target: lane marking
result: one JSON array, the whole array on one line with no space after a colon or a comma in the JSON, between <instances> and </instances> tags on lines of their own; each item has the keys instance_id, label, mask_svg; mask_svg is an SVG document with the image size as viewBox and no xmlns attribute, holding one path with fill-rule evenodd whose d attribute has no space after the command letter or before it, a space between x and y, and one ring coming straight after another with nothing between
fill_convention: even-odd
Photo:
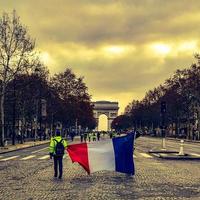
<instances>
[{"instance_id":1,"label":"lane marking","mask_svg":"<svg viewBox=\"0 0 200 200\"><path fill-rule=\"evenodd\" d=\"M14 159L20 156L11 156L13 157L8 157L0 160L1 161L5 161Z\"/></svg>"},{"instance_id":2,"label":"lane marking","mask_svg":"<svg viewBox=\"0 0 200 200\"><path fill-rule=\"evenodd\" d=\"M141 153L139 154L146 158L151 158L153 157L146 153Z\"/></svg>"},{"instance_id":3,"label":"lane marking","mask_svg":"<svg viewBox=\"0 0 200 200\"><path fill-rule=\"evenodd\" d=\"M43 156L37 159L42 160L49 158L49 155L44 155L46 156Z\"/></svg>"},{"instance_id":4,"label":"lane marking","mask_svg":"<svg viewBox=\"0 0 200 200\"><path fill-rule=\"evenodd\" d=\"M192 153L190 154L194 156L200 157L200 154Z\"/></svg>"},{"instance_id":5,"label":"lane marking","mask_svg":"<svg viewBox=\"0 0 200 200\"><path fill-rule=\"evenodd\" d=\"M29 155L31 156L22 157L24 158L20 159L21 160L27 160L37 156L35 155Z\"/></svg>"},{"instance_id":6,"label":"lane marking","mask_svg":"<svg viewBox=\"0 0 200 200\"><path fill-rule=\"evenodd\" d=\"M50 147L46 147L32 152L30 153L32 154L42 151Z\"/></svg>"}]
</instances>

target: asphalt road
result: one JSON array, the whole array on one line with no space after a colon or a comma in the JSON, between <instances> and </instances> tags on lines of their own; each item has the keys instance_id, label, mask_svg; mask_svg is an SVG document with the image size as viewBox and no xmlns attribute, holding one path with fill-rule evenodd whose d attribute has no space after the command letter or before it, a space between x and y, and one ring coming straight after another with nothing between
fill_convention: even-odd
<instances>
[{"instance_id":1,"label":"asphalt road","mask_svg":"<svg viewBox=\"0 0 200 200\"><path fill-rule=\"evenodd\" d=\"M105 171L99 172L89 175L77 164L73 164L67 155L64 159L64 173L63 180L60 181L53 178L53 161L49 159L48 152L48 145L42 145L0 155L0 199L5 200L15 199L19 200L52 199L96 199L103 199L107 200L118 199L154 199L158 200L163 199L200 199L200 161L190 161L186 160L182 161L176 161L164 160L153 157L147 153L148 150L161 147L161 140L156 138L148 138L142 137L136 140L136 149L134 153L135 170L136 174L132 177L120 173ZM189 143L185 145L186 153L190 152L200 154L199 148L200 144L195 144ZM166 144L171 150L175 150L179 149L179 143L175 141L167 141Z\"/></svg>"}]
</instances>

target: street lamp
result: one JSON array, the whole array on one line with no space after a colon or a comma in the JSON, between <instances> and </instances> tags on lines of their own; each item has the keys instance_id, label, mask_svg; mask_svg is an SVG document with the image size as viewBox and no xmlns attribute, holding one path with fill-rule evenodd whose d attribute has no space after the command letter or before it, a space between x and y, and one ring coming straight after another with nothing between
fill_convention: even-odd
<instances>
[{"instance_id":1,"label":"street lamp","mask_svg":"<svg viewBox=\"0 0 200 200\"><path fill-rule=\"evenodd\" d=\"M47 113L46 108L47 102L43 97L41 100L41 113L40 111L41 115L41 123L43 119L43 125L42 123L40 127L41 129L41 134L43 130L44 132L44 137L46 133L45 134L46 125L46 121ZM44 138L45 140L45 137Z\"/></svg>"},{"instance_id":2,"label":"street lamp","mask_svg":"<svg viewBox=\"0 0 200 200\"><path fill-rule=\"evenodd\" d=\"M37 129L37 114L34 118L34 131L35 129L34 134L34 141L36 141Z\"/></svg>"},{"instance_id":3,"label":"street lamp","mask_svg":"<svg viewBox=\"0 0 200 200\"><path fill-rule=\"evenodd\" d=\"M165 126L165 122L166 108L166 103L167 102L163 101L161 103L161 112L160 110L161 114L161 124L162 130L161 128L162 134L162 149L166 149L165 141L166 133Z\"/></svg>"},{"instance_id":4,"label":"street lamp","mask_svg":"<svg viewBox=\"0 0 200 200\"><path fill-rule=\"evenodd\" d=\"M15 142L16 134L15 130L16 126L15 128L16 113L16 83L15 78L14 76L13 83L13 124L12 139L12 145L15 145Z\"/></svg>"},{"instance_id":5,"label":"street lamp","mask_svg":"<svg viewBox=\"0 0 200 200\"><path fill-rule=\"evenodd\" d=\"M35 133L37 136L38 132L37 130L38 128L38 117L39 119L39 132L40 142L41 140L41 122L42 124L41 119L42 121L41 117L42 119L41 114L41 86L39 78L40 72L40 70L37 66L35 69L35 74L37 78L37 83L39 88L39 92L38 90L36 91L40 93L38 95L37 93L36 108L36 133ZM35 137L36 139L36 135Z\"/></svg>"}]
</instances>

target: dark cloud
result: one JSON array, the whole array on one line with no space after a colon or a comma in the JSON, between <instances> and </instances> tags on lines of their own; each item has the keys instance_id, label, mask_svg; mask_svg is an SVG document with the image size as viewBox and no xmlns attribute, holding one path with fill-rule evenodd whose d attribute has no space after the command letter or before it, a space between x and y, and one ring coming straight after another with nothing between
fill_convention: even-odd
<instances>
[{"instance_id":1,"label":"dark cloud","mask_svg":"<svg viewBox=\"0 0 200 200\"><path fill-rule=\"evenodd\" d=\"M147 90L157 86L170 76L178 68L183 68L189 66L193 61L193 53L198 50L200 28L199 27L200 15L199 13L200 1L194 0L170 0L166 1L162 0L89 0L49 0L45 1L37 0L0 0L0 12L10 12L14 9L16 9L21 18L22 22L27 26L32 37L36 38L37 46L40 50L48 53L52 61L49 61L49 66L52 73L63 71L65 67L69 66L80 76L84 76L87 84L90 90L94 96L110 96L117 97L117 94L127 94L133 94L135 98L140 98ZM121 56L117 54L107 55L101 48L105 47L111 45L125 46L128 45L134 49L126 52ZM148 46L153 43L162 43L171 45L171 53L164 55L152 51ZM176 47L181 43L195 40L197 43L196 47L183 51Z\"/></svg>"}]
</instances>

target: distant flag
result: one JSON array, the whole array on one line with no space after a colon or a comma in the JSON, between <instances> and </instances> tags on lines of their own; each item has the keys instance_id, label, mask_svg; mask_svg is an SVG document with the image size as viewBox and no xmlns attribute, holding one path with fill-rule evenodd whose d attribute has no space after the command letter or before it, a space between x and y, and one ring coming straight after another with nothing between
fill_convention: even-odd
<instances>
[{"instance_id":1,"label":"distant flag","mask_svg":"<svg viewBox=\"0 0 200 200\"><path fill-rule=\"evenodd\" d=\"M72 161L73 162L78 162L88 173L89 174L97 171L106 170L115 171L123 173L125 173L133 175L135 174L133 158L134 133L130 133L125 136L119 137L98 142L97 142L74 144L68 146L67 150Z\"/></svg>"}]
</instances>

